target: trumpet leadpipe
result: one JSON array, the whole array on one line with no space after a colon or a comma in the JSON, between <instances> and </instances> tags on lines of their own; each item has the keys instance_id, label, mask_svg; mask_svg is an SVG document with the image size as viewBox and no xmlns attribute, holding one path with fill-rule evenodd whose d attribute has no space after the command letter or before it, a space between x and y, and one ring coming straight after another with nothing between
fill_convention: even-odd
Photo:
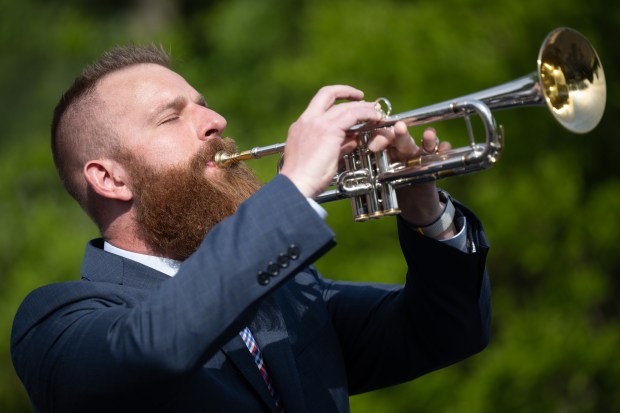
<instances>
[{"instance_id":1,"label":"trumpet leadpipe","mask_svg":"<svg viewBox=\"0 0 620 413\"><path fill-rule=\"evenodd\" d=\"M225 151L221 151L215 154L214 161L218 167L225 168L238 162L253 159L258 159L267 156L283 152L286 144L284 143L279 143L262 147L255 147L249 150L231 154Z\"/></svg>"}]
</instances>

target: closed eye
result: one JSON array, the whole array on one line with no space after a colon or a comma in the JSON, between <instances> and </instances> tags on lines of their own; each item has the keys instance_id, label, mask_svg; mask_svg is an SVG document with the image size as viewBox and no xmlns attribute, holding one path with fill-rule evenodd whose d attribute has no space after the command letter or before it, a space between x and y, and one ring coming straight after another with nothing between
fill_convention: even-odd
<instances>
[{"instance_id":1,"label":"closed eye","mask_svg":"<svg viewBox=\"0 0 620 413\"><path fill-rule=\"evenodd\" d=\"M169 123L177 120L181 117L178 115L172 115L163 119L159 124L160 125L167 123Z\"/></svg>"}]
</instances>

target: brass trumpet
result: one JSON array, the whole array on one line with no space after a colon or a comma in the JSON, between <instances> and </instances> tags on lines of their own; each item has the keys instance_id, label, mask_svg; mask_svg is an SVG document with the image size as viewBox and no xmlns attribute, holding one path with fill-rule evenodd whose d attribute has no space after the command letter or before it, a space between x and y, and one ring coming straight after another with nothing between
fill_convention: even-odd
<instances>
[{"instance_id":1,"label":"brass trumpet","mask_svg":"<svg viewBox=\"0 0 620 413\"><path fill-rule=\"evenodd\" d=\"M377 123L363 123L354 126L347 132L358 135L359 145L355 150L344 157L344 169L335 176L329 189L315 198L320 203L348 198L352 200L354 220L361 221L400 213L395 190L403 186L486 169L496 163L503 147L503 127L497 126L491 110L530 106L546 106L559 123L573 133L588 133L599 123L604 111L606 99L606 86L603 68L596 52L588 40L575 30L568 28L558 28L548 34L540 49L537 62L537 70L525 76L504 84L458 98L394 115L390 115L391 105L386 98L377 99L387 107L385 119ZM404 162L391 162L386 150L374 153L367 149L367 141L377 129L388 127L402 120L409 127L462 117L466 122L470 145L440 153L424 154ZM240 161L259 158L283 152L285 144L281 143L232 154L221 152L216 154L215 161L218 166L224 167ZM473 137L470 115L479 115L486 135L485 143L477 143Z\"/></svg>"}]
</instances>

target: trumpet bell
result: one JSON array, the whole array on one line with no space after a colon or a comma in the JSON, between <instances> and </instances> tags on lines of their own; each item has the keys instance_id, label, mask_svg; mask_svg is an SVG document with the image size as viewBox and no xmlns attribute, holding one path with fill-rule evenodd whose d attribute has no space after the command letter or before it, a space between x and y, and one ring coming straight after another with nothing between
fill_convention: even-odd
<instances>
[{"instance_id":1,"label":"trumpet bell","mask_svg":"<svg viewBox=\"0 0 620 413\"><path fill-rule=\"evenodd\" d=\"M589 41L578 32L569 28L559 28L548 34L540 49L537 62L539 82L548 108L559 123L571 132L584 134L592 130L600 121L604 112L606 101L606 85L604 71L599 57Z\"/></svg>"}]
</instances>

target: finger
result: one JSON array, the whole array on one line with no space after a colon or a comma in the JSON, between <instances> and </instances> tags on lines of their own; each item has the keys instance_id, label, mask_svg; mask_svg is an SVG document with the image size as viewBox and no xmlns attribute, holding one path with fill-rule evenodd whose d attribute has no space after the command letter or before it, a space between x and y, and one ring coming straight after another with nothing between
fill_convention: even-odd
<instances>
[{"instance_id":1,"label":"finger","mask_svg":"<svg viewBox=\"0 0 620 413\"><path fill-rule=\"evenodd\" d=\"M376 135L371 140L367 147L371 150L375 152L386 149L389 146L397 152L401 154L410 155L415 154L418 148L409 133L409 131L405 123L400 121L390 127L381 128L377 130Z\"/></svg>"},{"instance_id":2,"label":"finger","mask_svg":"<svg viewBox=\"0 0 620 413\"><path fill-rule=\"evenodd\" d=\"M333 106L321 116L325 122L339 125L344 130L346 130L357 124L368 122L380 121L383 115L377 110L374 102L345 102Z\"/></svg>"},{"instance_id":3,"label":"finger","mask_svg":"<svg viewBox=\"0 0 620 413\"><path fill-rule=\"evenodd\" d=\"M394 129L395 137L394 145L397 151L404 155L412 155L417 152L418 148L410 134L408 129L405 123L400 121L394 125Z\"/></svg>"},{"instance_id":4,"label":"finger","mask_svg":"<svg viewBox=\"0 0 620 413\"><path fill-rule=\"evenodd\" d=\"M325 86L318 91L311 100L308 106L301 116L311 116L320 115L332 107L337 100L342 99L357 101L362 100L364 95L362 91L352 87L344 85L333 85L331 86Z\"/></svg>"},{"instance_id":5,"label":"finger","mask_svg":"<svg viewBox=\"0 0 620 413\"><path fill-rule=\"evenodd\" d=\"M440 153L445 152L451 149L452 147L449 141L444 141L439 144L438 151Z\"/></svg>"},{"instance_id":6,"label":"finger","mask_svg":"<svg viewBox=\"0 0 620 413\"><path fill-rule=\"evenodd\" d=\"M385 149L389 146L393 145L395 138L394 127L386 127L376 130L375 132L368 142L368 149L373 152L377 152Z\"/></svg>"},{"instance_id":7,"label":"finger","mask_svg":"<svg viewBox=\"0 0 620 413\"><path fill-rule=\"evenodd\" d=\"M358 146L357 141L354 137L347 137L341 146L340 151L340 158L346 154L347 154L353 151Z\"/></svg>"},{"instance_id":8,"label":"finger","mask_svg":"<svg viewBox=\"0 0 620 413\"><path fill-rule=\"evenodd\" d=\"M434 128L426 128L423 134L421 148L426 153L434 153L438 151L439 147L439 139Z\"/></svg>"}]
</instances>

